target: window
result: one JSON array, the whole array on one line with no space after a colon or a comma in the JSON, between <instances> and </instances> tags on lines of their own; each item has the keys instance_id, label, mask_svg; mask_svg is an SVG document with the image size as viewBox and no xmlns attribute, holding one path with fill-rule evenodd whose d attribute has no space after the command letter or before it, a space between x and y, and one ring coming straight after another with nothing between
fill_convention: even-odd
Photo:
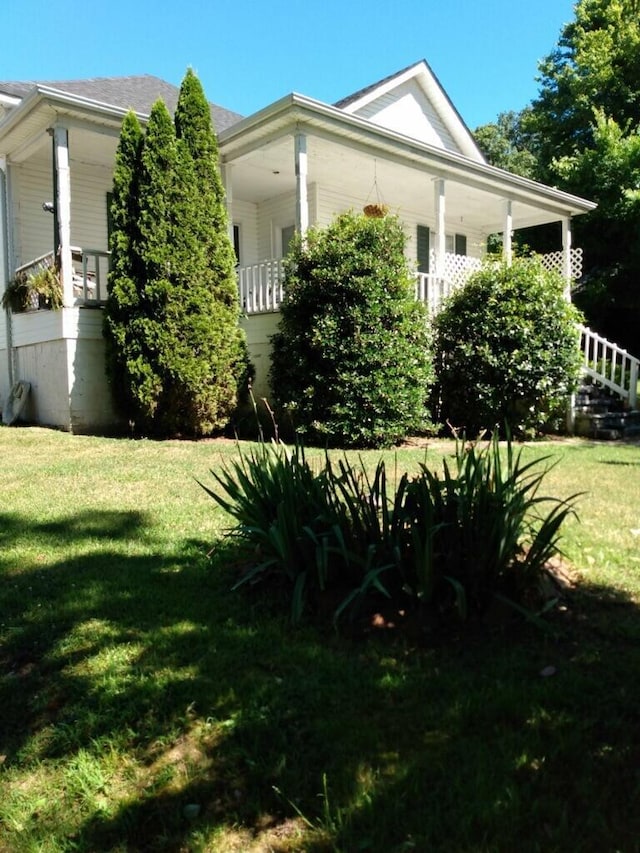
<instances>
[{"instance_id":1,"label":"window","mask_svg":"<svg viewBox=\"0 0 640 853\"><path fill-rule=\"evenodd\" d=\"M241 261L241 252L240 229L240 225L234 223L232 227L233 231L233 245L236 258L236 264L240 265Z\"/></svg>"},{"instance_id":2,"label":"window","mask_svg":"<svg viewBox=\"0 0 640 853\"><path fill-rule=\"evenodd\" d=\"M430 235L428 226L418 225L417 228L417 255L418 273L429 273L429 261Z\"/></svg>"},{"instance_id":3,"label":"window","mask_svg":"<svg viewBox=\"0 0 640 853\"><path fill-rule=\"evenodd\" d=\"M113 219L112 214L113 192L106 192L106 209L107 231L107 247L110 246L111 239L111 235L113 230Z\"/></svg>"},{"instance_id":4,"label":"window","mask_svg":"<svg viewBox=\"0 0 640 853\"><path fill-rule=\"evenodd\" d=\"M281 256L284 257L288 254L290 244L293 237L295 233L295 225L290 225L281 228Z\"/></svg>"}]
</instances>

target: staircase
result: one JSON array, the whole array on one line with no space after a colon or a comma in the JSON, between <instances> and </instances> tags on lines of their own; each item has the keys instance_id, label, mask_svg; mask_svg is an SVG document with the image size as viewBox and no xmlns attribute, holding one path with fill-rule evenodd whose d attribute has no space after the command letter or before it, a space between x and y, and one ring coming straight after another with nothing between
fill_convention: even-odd
<instances>
[{"instance_id":1,"label":"staircase","mask_svg":"<svg viewBox=\"0 0 640 853\"><path fill-rule=\"evenodd\" d=\"M581 351L583 356L581 384L576 393L573 408L573 427L576 435L607 440L640 438L640 412L637 408L638 400L637 391L640 361L626 351L584 326L579 325Z\"/></svg>"}]
</instances>

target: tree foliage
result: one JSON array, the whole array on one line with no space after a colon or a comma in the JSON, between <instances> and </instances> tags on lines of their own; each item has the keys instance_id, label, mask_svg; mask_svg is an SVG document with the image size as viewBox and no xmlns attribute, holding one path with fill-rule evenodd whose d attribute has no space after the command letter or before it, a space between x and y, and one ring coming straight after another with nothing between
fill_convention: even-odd
<instances>
[{"instance_id":1,"label":"tree foliage","mask_svg":"<svg viewBox=\"0 0 640 853\"><path fill-rule=\"evenodd\" d=\"M222 185L219 174L217 146L207 102L197 77L188 71L180 91L175 126L162 100L155 103L141 144L136 145L132 118L128 118L121 137L114 186L112 249L117 253L110 277L106 327L110 373L121 412L141 431L157 434L205 435L225 425L236 404L238 384L246 368L244 341L238 325L239 311L235 281L235 260L229 236Z\"/></svg>"},{"instance_id":2,"label":"tree foliage","mask_svg":"<svg viewBox=\"0 0 640 853\"><path fill-rule=\"evenodd\" d=\"M396 217L372 218L351 212L338 216L327 228L310 229L303 240L297 237L287 260L284 302L278 334L274 335L271 383L277 405L291 409L295 426L316 441L343 446L374 446L391 444L424 425L426 400L431 382L430 339L424 307L415 300L404 251L406 237Z\"/></svg>"},{"instance_id":3,"label":"tree foliage","mask_svg":"<svg viewBox=\"0 0 640 853\"><path fill-rule=\"evenodd\" d=\"M537 258L516 258L511 266L491 259L447 300L443 309L435 319L435 358L440 405L440 420L465 429L471 437L481 430L508 424L513 434L521 435L541 429L566 401L576 382L579 365L579 353L575 324L579 317L578 311L563 297L564 281L559 274L545 270Z\"/></svg>"},{"instance_id":4,"label":"tree foliage","mask_svg":"<svg viewBox=\"0 0 640 853\"><path fill-rule=\"evenodd\" d=\"M540 65L540 93L524 119L524 132L530 136L530 143L540 162L540 178L554 180L553 166L554 160L592 147L594 142L594 109L603 111L624 129L635 126L640 122L640 0L580 0L575 6L575 19L563 28L557 47Z\"/></svg>"},{"instance_id":5,"label":"tree foliage","mask_svg":"<svg viewBox=\"0 0 640 853\"><path fill-rule=\"evenodd\" d=\"M476 130L477 141L490 162L598 202L597 211L576 218L574 225L574 244L583 248L583 275L576 292L576 299L594 330L637 352L637 328L640 323L640 259L638 245L640 210L634 194L638 188L638 134L640 126L640 0L581 0L574 6L575 19L563 27L556 49L540 64L540 88L538 97L523 112L502 114L495 123ZM545 226L517 234L516 241L542 252L557 247L558 229Z\"/></svg>"},{"instance_id":6,"label":"tree foliage","mask_svg":"<svg viewBox=\"0 0 640 853\"><path fill-rule=\"evenodd\" d=\"M500 113L495 122L486 124L479 127L473 133L475 140L486 159L490 164L522 176L531 178L535 176L537 165L535 156L527 147L529 141L522 136L522 113L510 111Z\"/></svg>"}]
</instances>

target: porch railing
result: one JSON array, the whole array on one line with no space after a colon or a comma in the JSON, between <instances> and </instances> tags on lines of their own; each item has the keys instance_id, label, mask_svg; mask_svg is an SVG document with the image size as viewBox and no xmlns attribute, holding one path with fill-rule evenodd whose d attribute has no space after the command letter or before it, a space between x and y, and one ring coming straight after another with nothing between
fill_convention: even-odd
<instances>
[{"instance_id":1,"label":"porch railing","mask_svg":"<svg viewBox=\"0 0 640 853\"><path fill-rule=\"evenodd\" d=\"M283 296L283 263L281 259L272 259L238 269L238 280L240 304L243 310L248 314L271 312L279 309Z\"/></svg>"},{"instance_id":2,"label":"porch railing","mask_svg":"<svg viewBox=\"0 0 640 853\"><path fill-rule=\"evenodd\" d=\"M278 310L283 297L283 260L269 259L256 264L238 268L238 282L240 302L243 310L248 314L273 312ZM441 276L430 273L418 273L416 277L415 292L416 298L427 305L431 314L437 313L444 299L450 295L454 290L463 285L472 273L480 269L482 263L481 259L446 252ZM563 267L563 252L556 252L541 256L544 267L562 272ZM581 275L582 265L582 249L572 249L571 258L572 277L577 278ZM435 268L435 255L432 251L430 259L431 270Z\"/></svg>"},{"instance_id":3,"label":"porch railing","mask_svg":"<svg viewBox=\"0 0 640 853\"><path fill-rule=\"evenodd\" d=\"M72 247L73 276L73 293L76 304L85 305L95 305L103 303L107 297L107 279L109 268L110 252L98 249Z\"/></svg>"},{"instance_id":4,"label":"porch railing","mask_svg":"<svg viewBox=\"0 0 640 853\"><path fill-rule=\"evenodd\" d=\"M627 402L630 409L635 409L637 405L637 387L639 375L640 360L615 344L602 337L587 327L579 324L580 346L583 358L582 371L596 382L608 388Z\"/></svg>"},{"instance_id":5,"label":"porch railing","mask_svg":"<svg viewBox=\"0 0 640 853\"><path fill-rule=\"evenodd\" d=\"M72 284L75 305L95 305L103 303L107 296L107 279L109 268L110 252L102 250L87 248L72 247L72 261L73 271ZM24 275L28 278L34 275L44 268L52 268L55 264L55 252L48 252L16 268L14 276ZM40 306L39 294L35 291L30 294L30 310L38 310Z\"/></svg>"}]
</instances>

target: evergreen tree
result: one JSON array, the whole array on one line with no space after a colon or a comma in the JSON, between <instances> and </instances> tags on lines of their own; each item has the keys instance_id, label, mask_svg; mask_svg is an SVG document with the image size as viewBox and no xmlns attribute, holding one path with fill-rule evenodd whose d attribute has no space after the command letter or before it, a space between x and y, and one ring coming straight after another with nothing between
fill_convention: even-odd
<instances>
[{"instance_id":1,"label":"evergreen tree","mask_svg":"<svg viewBox=\"0 0 640 853\"><path fill-rule=\"evenodd\" d=\"M138 225L139 214L138 201L138 186L143 133L135 112L130 111L125 117L116 154L112 198L110 212L111 217L110 248L111 256L107 303L104 322L104 334L106 345L106 366L117 410L126 417L131 413L132 400L127 379L125 354L132 347L130 321L139 309L138 283L141 273L137 250L140 243Z\"/></svg>"},{"instance_id":2,"label":"evergreen tree","mask_svg":"<svg viewBox=\"0 0 640 853\"><path fill-rule=\"evenodd\" d=\"M236 404L238 389L246 372L247 359L244 337L239 327L239 309L235 268L236 260L231 240L218 159L218 146L211 119L210 109L200 82L189 68L182 83L175 116L178 156L177 203L174 208L174 242L177 250L175 275L178 288L182 290L185 309L184 323L191 328L191 347L197 347L197 359L190 358L187 349L183 348L183 369L189 376L190 392L182 402L182 408L190 419L206 421L208 431L223 426Z\"/></svg>"},{"instance_id":3,"label":"evergreen tree","mask_svg":"<svg viewBox=\"0 0 640 853\"><path fill-rule=\"evenodd\" d=\"M120 147L125 165L118 164L114 194L123 200L113 204L129 211L127 239L114 236L112 245L117 248L111 280L106 329L111 366L110 373L122 411L139 431L161 434L205 435L225 425L236 403L238 383L247 371L246 349L240 329L235 270L235 257L229 236L223 189L218 168L218 151L207 102L198 79L189 71L181 89L176 119L179 135L163 102L159 100L152 109L142 145L129 141L132 119L127 118Z\"/></svg>"}]
</instances>

